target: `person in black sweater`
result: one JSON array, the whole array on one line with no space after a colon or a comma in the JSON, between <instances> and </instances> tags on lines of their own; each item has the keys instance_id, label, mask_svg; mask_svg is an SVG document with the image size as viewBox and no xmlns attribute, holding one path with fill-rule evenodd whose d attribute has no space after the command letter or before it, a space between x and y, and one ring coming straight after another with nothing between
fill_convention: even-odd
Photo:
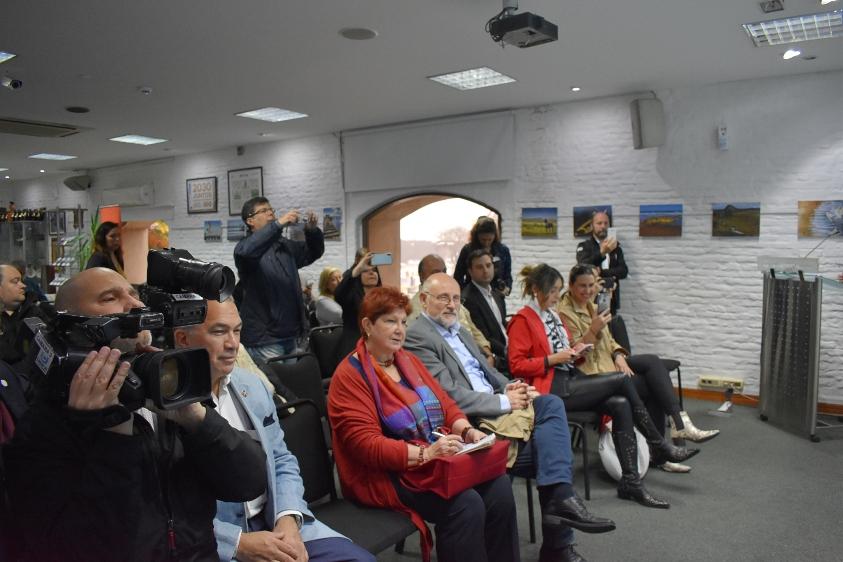
<instances>
[{"instance_id":1,"label":"person in black sweater","mask_svg":"<svg viewBox=\"0 0 843 562\"><path fill-rule=\"evenodd\" d=\"M364 247L356 251L355 260L353 266L344 272L341 280L335 291L335 300L342 308L343 331L338 347L338 362L354 349L361 335L358 318L360 306L367 291L375 287L381 286L381 280L377 266L372 266L370 262L373 254Z\"/></svg>"},{"instance_id":2,"label":"person in black sweater","mask_svg":"<svg viewBox=\"0 0 843 562\"><path fill-rule=\"evenodd\" d=\"M130 365L120 361L121 351L148 349L149 332L141 332L136 338L116 338L111 345L90 352L72 377L67 403L60 403L45 387L40 388L34 403L17 426L13 441L4 452L12 511L19 528L18 538L32 561L177 561L218 562L213 525L217 501L247 502L264 493L267 484L266 457L260 445L244 433L234 430L214 409L195 403L159 413L144 409L132 412L119 403L118 395ZM59 309L90 316L118 313L143 306L134 288L115 271L97 268L80 272L59 289L56 305Z\"/></svg>"},{"instance_id":3,"label":"person in black sweater","mask_svg":"<svg viewBox=\"0 0 843 562\"><path fill-rule=\"evenodd\" d=\"M104 267L116 271L124 276L123 268L124 266L121 245L120 227L117 223L107 221L100 224L96 231L94 238L94 250L86 265L85 269L97 267Z\"/></svg>"},{"instance_id":4,"label":"person in black sweater","mask_svg":"<svg viewBox=\"0 0 843 562\"><path fill-rule=\"evenodd\" d=\"M489 217L480 217L470 231L470 242L463 246L457 259L454 272L454 276L461 288L465 288L471 281L469 273L470 265L468 261L469 256L474 250L484 249L490 252L494 268L494 275L491 286L505 296L510 294L513 281L511 271L511 256L509 248L500 241L500 233L497 223Z\"/></svg>"}]
</instances>

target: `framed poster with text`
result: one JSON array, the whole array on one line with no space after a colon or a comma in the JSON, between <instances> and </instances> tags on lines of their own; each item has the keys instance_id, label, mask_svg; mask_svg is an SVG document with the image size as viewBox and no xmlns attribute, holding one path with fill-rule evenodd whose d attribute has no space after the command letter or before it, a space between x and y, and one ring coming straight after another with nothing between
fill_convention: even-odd
<instances>
[{"instance_id":1,"label":"framed poster with text","mask_svg":"<svg viewBox=\"0 0 843 562\"><path fill-rule=\"evenodd\" d=\"M228 171L228 184L229 216L235 216L240 215L244 203L251 198L263 195L262 167L233 170Z\"/></svg>"},{"instance_id":2,"label":"framed poster with text","mask_svg":"<svg viewBox=\"0 0 843 562\"><path fill-rule=\"evenodd\" d=\"M217 212L218 205L217 186L217 177L208 177L206 178L196 178L186 180L187 204L187 214L208 213L213 213Z\"/></svg>"}]
</instances>

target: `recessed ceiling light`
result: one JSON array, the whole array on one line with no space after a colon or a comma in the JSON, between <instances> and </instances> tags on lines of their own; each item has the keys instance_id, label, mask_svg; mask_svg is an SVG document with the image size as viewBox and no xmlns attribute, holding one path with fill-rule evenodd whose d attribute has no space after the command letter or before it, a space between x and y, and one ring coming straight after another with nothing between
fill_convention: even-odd
<instances>
[{"instance_id":1,"label":"recessed ceiling light","mask_svg":"<svg viewBox=\"0 0 843 562\"><path fill-rule=\"evenodd\" d=\"M343 37L350 40L369 40L374 38L378 35L378 31L368 28L349 27L351 28L344 28L339 31L339 34Z\"/></svg>"},{"instance_id":2,"label":"recessed ceiling light","mask_svg":"<svg viewBox=\"0 0 843 562\"><path fill-rule=\"evenodd\" d=\"M785 60L789 60L798 56L801 55L801 51L800 51L796 49L788 49L781 57Z\"/></svg>"},{"instance_id":3,"label":"recessed ceiling light","mask_svg":"<svg viewBox=\"0 0 843 562\"><path fill-rule=\"evenodd\" d=\"M133 144L143 145L145 146L167 142L167 139L156 138L133 134L126 135L110 138L111 141Z\"/></svg>"},{"instance_id":4,"label":"recessed ceiling light","mask_svg":"<svg viewBox=\"0 0 843 562\"><path fill-rule=\"evenodd\" d=\"M90 112L90 109L86 107L82 106L69 106L65 108L65 110L72 113L82 114Z\"/></svg>"},{"instance_id":5,"label":"recessed ceiling light","mask_svg":"<svg viewBox=\"0 0 843 562\"><path fill-rule=\"evenodd\" d=\"M787 44L810 40L825 39L843 36L843 9L834 11L814 14L795 16L789 18L744 24L742 26L756 46Z\"/></svg>"},{"instance_id":6,"label":"recessed ceiling light","mask_svg":"<svg viewBox=\"0 0 843 562\"><path fill-rule=\"evenodd\" d=\"M75 156L58 154L44 153L39 153L28 156L28 158L34 159L55 160L68 160L78 158Z\"/></svg>"},{"instance_id":7,"label":"recessed ceiling light","mask_svg":"<svg viewBox=\"0 0 843 562\"><path fill-rule=\"evenodd\" d=\"M581 90L581 88L579 87L572 87L571 90L573 92L580 92Z\"/></svg>"},{"instance_id":8,"label":"recessed ceiling light","mask_svg":"<svg viewBox=\"0 0 843 562\"><path fill-rule=\"evenodd\" d=\"M481 67L462 71L427 77L431 80L439 83L462 91L510 83L516 81L515 79L505 75L486 67Z\"/></svg>"},{"instance_id":9,"label":"recessed ceiling light","mask_svg":"<svg viewBox=\"0 0 843 562\"><path fill-rule=\"evenodd\" d=\"M7 61L15 57L16 56L15 54L3 51L0 51L0 63L6 62Z\"/></svg>"},{"instance_id":10,"label":"recessed ceiling light","mask_svg":"<svg viewBox=\"0 0 843 562\"><path fill-rule=\"evenodd\" d=\"M38 171L41 173L45 173L45 171L46 170L42 169Z\"/></svg>"},{"instance_id":11,"label":"recessed ceiling light","mask_svg":"<svg viewBox=\"0 0 843 562\"><path fill-rule=\"evenodd\" d=\"M11 178L9 177L11 176L8 175L4 176L7 180Z\"/></svg>"},{"instance_id":12,"label":"recessed ceiling light","mask_svg":"<svg viewBox=\"0 0 843 562\"><path fill-rule=\"evenodd\" d=\"M267 107L235 114L237 116L272 122L278 122L307 117L309 115L284 109L273 107Z\"/></svg>"}]
</instances>

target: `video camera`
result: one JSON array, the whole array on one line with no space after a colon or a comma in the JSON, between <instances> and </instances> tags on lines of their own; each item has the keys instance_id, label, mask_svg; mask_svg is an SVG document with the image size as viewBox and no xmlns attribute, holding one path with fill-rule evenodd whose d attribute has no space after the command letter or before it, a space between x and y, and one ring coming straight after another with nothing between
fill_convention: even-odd
<instances>
[{"instance_id":1,"label":"video camera","mask_svg":"<svg viewBox=\"0 0 843 562\"><path fill-rule=\"evenodd\" d=\"M185 250L171 249L167 250L149 250L147 284L141 287L141 297L148 306L127 312L99 317L76 315L61 311L52 311L46 323L36 317L24 320L34 335L38 351L34 364L45 375L47 392L57 403L67 404L71 380L89 352L110 345L115 338L133 338L143 331L200 324L204 321L207 310L206 298L224 301L233 293L234 275L230 269L217 263L200 262ZM142 407L147 399L165 411L210 398L211 387L209 358L206 349L167 349L153 352L124 354L120 360L130 362L130 371L119 393L119 402L131 411Z\"/></svg>"}]
</instances>

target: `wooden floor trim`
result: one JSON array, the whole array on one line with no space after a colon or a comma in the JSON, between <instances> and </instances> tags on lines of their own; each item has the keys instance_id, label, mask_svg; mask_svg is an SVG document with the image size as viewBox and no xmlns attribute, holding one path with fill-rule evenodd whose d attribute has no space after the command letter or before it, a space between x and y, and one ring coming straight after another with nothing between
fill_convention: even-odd
<instances>
[{"instance_id":1,"label":"wooden floor trim","mask_svg":"<svg viewBox=\"0 0 843 562\"><path fill-rule=\"evenodd\" d=\"M718 391L699 389L693 389L683 388L683 396L688 398L718 402L722 402L724 398L724 392ZM843 416L843 404L823 403L821 401L818 405L818 413ZM736 395L733 396L732 402L739 405L758 406L758 397L753 395Z\"/></svg>"}]
</instances>

